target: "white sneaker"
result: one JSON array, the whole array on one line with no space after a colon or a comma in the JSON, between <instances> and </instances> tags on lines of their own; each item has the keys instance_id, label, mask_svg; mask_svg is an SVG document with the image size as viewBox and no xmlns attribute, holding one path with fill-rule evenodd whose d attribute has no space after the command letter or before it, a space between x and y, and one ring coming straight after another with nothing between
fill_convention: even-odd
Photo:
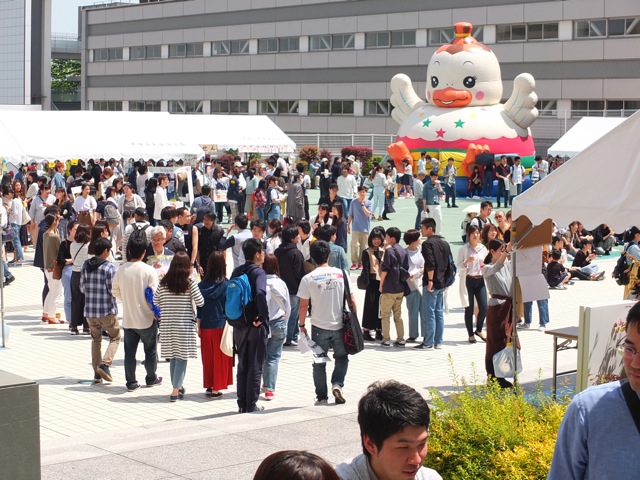
<instances>
[{"instance_id":1,"label":"white sneaker","mask_svg":"<svg viewBox=\"0 0 640 480\"><path fill-rule=\"evenodd\" d=\"M316 400L314 404L316 406L327 406L328 404L328 400L326 399L322 399L324 400Z\"/></svg>"},{"instance_id":2,"label":"white sneaker","mask_svg":"<svg viewBox=\"0 0 640 480\"><path fill-rule=\"evenodd\" d=\"M335 403L338 404L342 404L346 403L346 401L344 397L342 392L342 388L338 385L337 384L332 386L332 393L335 398Z\"/></svg>"},{"instance_id":3,"label":"white sneaker","mask_svg":"<svg viewBox=\"0 0 640 480\"><path fill-rule=\"evenodd\" d=\"M545 332L546 330L546 326L542 325L540 327L539 325L538 331Z\"/></svg>"},{"instance_id":4,"label":"white sneaker","mask_svg":"<svg viewBox=\"0 0 640 480\"><path fill-rule=\"evenodd\" d=\"M529 323L524 323L522 326L522 328L529 329L531 328L531 324Z\"/></svg>"}]
</instances>

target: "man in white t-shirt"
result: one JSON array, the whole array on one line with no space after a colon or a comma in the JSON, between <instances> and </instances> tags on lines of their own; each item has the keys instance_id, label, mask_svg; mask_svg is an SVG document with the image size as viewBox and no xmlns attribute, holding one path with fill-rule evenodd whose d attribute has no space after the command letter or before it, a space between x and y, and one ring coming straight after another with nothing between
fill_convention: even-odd
<instances>
[{"instance_id":1,"label":"man in white t-shirt","mask_svg":"<svg viewBox=\"0 0 640 480\"><path fill-rule=\"evenodd\" d=\"M343 202L345 215L346 215L353 200L356 196L358 186L355 177L349 173L349 168L346 164L342 169L342 175L337 179L338 191L338 196L341 197Z\"/></svg>"},{"instance_id":2,"label":"man in white t-shirt","mask_svg":"<svg viewBox=\"0 0 640 480\"><path fill-rule=\"evenodd\" d=\"M346 402L342 391L349 361L343 338L343 297L345 290L345 283L350 281L347 273L337 268L329 267L328 262L330 251L329 243L318 239L310 246L310 256L317 265L316 269L302 278L297 294L300 299L299 324L301 334L308 336L306 326L307 312L309 303L311 303L311 314L309 319L311 324L311 339L326 352L333 348L335 365L331 379L332 391L336 404L342 404ZM316 405L328 405L328 394L326 374L326 363L317 363L313 362L313 377L316 395ZM355 296L351 292L351 300L356 311Z\"/></svg>"}]
</instances>

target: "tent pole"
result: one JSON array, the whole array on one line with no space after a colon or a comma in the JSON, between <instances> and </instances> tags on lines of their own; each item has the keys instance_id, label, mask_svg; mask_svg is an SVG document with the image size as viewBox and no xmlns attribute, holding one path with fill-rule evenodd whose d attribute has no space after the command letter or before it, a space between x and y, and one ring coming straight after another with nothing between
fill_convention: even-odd
<instances>
[{"instance_id":1,"label":"tent pole","mask_svg":"<svg viewBox=\"0 0 640 480\"><path fill-rule=\"evenodd\" d=\"M2 348L6 348L5 329L4 306L4 286L5 282L4 273L4 262L0 260L0 325L2 341ZM4 246L3 244L1 249L0 247L0 253L4 253Z\"/></svg>"}]
</instances>

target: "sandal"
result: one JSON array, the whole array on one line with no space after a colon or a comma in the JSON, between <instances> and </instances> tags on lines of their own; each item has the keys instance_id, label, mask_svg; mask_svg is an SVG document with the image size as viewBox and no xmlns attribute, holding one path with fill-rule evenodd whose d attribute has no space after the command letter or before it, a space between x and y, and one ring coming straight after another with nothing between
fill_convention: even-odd
<instances>
[{"instance_id":1,"label":"sandal","mask_svg":"<svg viewBox=\"0 0 640 480\"><path fill-rule=\"evenodd\" d=\"M474 335L478 337L484 342L486 343L486 336L483 332L479 332L477 331L473 333L475 334Z\"/></svg>"},{"instance_id":2,"label":"sandal","mask_svg":"<svg viewBox=\"0 0 640 480\"><path fill-rule=\"evenodd\" d=\"M472 344L476 343L476 340L474 336L470 336L468 339L468 342Z\"/></svg>"}]
</instances>

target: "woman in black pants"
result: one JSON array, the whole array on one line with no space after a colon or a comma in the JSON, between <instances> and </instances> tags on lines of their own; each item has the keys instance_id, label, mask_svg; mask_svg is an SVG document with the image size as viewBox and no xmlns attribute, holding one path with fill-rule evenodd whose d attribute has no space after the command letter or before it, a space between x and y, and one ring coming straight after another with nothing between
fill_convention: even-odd
<instances>
[{"instance_id":1,"label":"woman in black pants","mask_svg":"<svg viewBox=\"0 0 640 480\"><path fill-rule=\"evenodd\" d=\"M487 310L487 293L484 279L482 275L482 269L484 265L484 260L488 253L487 249L480 240L480 229L474 225L468 225L466 231L467 243L458 251L457 266L460 271L460 295L465 312L465 324L468 334L468 343L476 343L476 336L486 342L486 335L482 332ZM473 327L473 319L475 307L474 302L477 301L478 311L475 331Z\"/></svg>"},{"instance_id":2,"label":"woman in black pants","mask_svg":"<svg viewBox=\"0 0 640 480\"><path fill-rule=\"evenodd\" d=\"M362 323L364 339L368 341L374 341L372 334L374 331L375 340L382 340L381 319L379 315L380 289L380 265L383 259L384 249L385 229L381 227L375 227L371 230L368 240L369 247L363 251L361 260L362 266L362 271L361 275L367 277L368 281L365 293Z\"/></svg>"},{"instance_id":3,"label":"woman in black pants","mask_svg":"<svg viewBox=\"0 0 640 480\"><path fill-rule=\"evenodd\" d=\"M89 325L84 315L85 296L80 289L81 270L83 264L88 257L88 248L90 240L91 228L87 225L79 224L73 242L70 246L70 254L73 261L71 280L71 317L70 330L72 335L80 335L79 328L81 324L83 328L83 334L90 335Z\"/></svg>"}]
</instances>

